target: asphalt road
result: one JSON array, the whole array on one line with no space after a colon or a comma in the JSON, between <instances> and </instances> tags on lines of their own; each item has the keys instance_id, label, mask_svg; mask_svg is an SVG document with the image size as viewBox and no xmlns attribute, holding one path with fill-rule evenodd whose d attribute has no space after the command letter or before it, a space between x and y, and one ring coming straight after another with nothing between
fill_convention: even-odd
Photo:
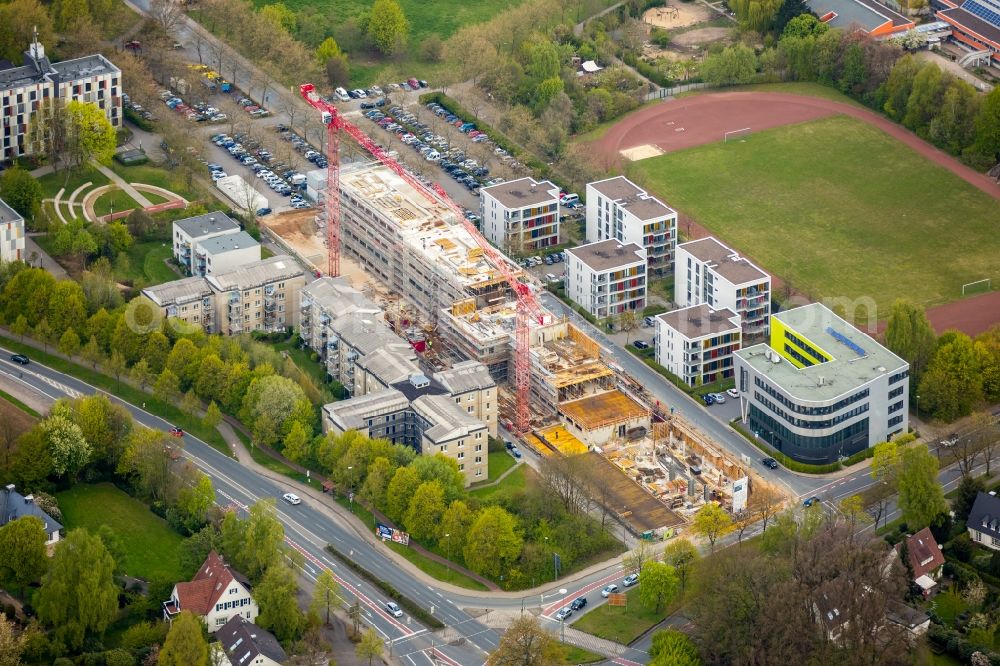
<instances>
[{"instance_id":1,"label":"asphalt road","mask_svg":"<svg viewBox=\"0 0 1000 666\"><path fill-rule=\"evenodd\" d=\"M360 533L357 527L311 498L304 498L301 505L291 506L280 499L289 489L240 465L236 459L222 453L188 433L183 438L185 455L212 479L220 506L234 506L242 511L260 499L271 498L276 501L277 514L284 527L288 544L304 556L303 575L315 579L321 569L332 569L350 602L359 598L367 621L387 642L392 641L395 655L404 657L414 666L424 666L422 659L434 664L428 654L435 650L438 660L454 666L480 666L498 643L499 636L463 609L542 609L543 624L555 633L560 627L551 615L578 596L587 596L591 608L602 601L599 590L612 581L621 586L622 568L618 562L572 582L563 580L538 594L455 593L440 590L410 575ZM329 543L352 557L447 624L452 644L442 646L436 636L410 617L395 618L384 609L385 595L327 554L323 548ZM10 351L0 347L0 380L26 385L53 399L103 393L86 383L35 362L23 367L9 362ZM109 398L127 408L137 422L149 428L168 430L171 424L132 404L107 393ZM616 662L625 665L649 661L644 651L622 647Z\"/></svg>"}]
</instances>

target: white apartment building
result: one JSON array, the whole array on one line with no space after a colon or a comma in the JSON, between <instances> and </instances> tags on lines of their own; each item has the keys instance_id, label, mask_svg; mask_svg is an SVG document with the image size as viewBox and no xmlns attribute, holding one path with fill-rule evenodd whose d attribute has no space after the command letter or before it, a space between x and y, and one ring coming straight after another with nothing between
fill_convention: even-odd
<instances>
[{"instance_id":1,"label":"white apartment building","mask_svg":"<svg viewBox=\"0 0 1000 666\"><path fill-rule=\"evenodd\" d=\"M598 319L615 316L628 311L641 312L646 306L646 289L647 261L645 249L636 243L623 244L615 240L605 240L566 250L565 295Z\"/></svg>"},{"instance_id":2,"label":"white apartment building","mask_svg":"<svg viewBox=\"0 0 1000 666\"><path fill-rule=\"evenodd\" d=\"M744 346L767 339L771 307L771 278L767 273L713 237L702 238L677 245L674 273L675 279L675 301L680 308L701 304L705 304L717 310L728 309L741 316L742 340Z\"/></svg>"},{"instance_id":3,"label":"white apartment building","mask_svg":"<svg viewBox=\"0 0 1000 666\"><path fill-rule=\"evenodd\" d=\"M733 377L733 353L740 348L741 338L740 316L728 309L715 310L705 304L701 304L658 315L655 319L655 343L656 361L691 387L700 386Z\"/></svg>"},{"instance_id":4,"label":"white apartment building","mask_svg":"<svg viewBox=\"0 0 1000 666\"><path fill-rule=\"evenodd\" d=\"M591 243L606 240L615 240L621 243L634 243L645 248L647 257L648 273L650 277L672 274L677 235L677 213L623 176L588 183L586 201L586 240Z\"/></svg>"},{"instance_id":5,"label":"white apartment building","mask_svg":"<svg viewBox=\"0 0 1000 666\"><path fill-rule=\"evenodd\" d=\"M10 262L24 260L25 242L25 223L23 217L0 198L0 262Z\"/></svg>"},{"instance_id":6,"label":"white apartment building","mask_svg":"<svg viewBox=\"0 0 1000 666\"><path fill-rule=\"evenodd\" d=\"M241 230L240 225L234 221L221 211L215 211L201 215L175 221L172 225L172 245L174 258L185 270L189 275L205 275L205 271L199 271L196 252L198 244L217 237L233 234L239 234Z\"/></svg>"},{"instance_id":7,"label":"white apartment building","mask_svg":"<svg viewBox=\"0 0 1000 666\"><path fill-rule=\"evenodd\" d=\"M245 231L238 232L201 239L196 242L193 271L195 275L203 276L227 272L257 261L261 261L261 245Z\"/></svg>"},{"instance_id":8,"label":"white apartment building","mask_svg":"<svg viewBox=\"0 0 1000 666\"><path fill-rule=\"evenodd\" d=\"M0 162L40 151L44 146L31 144L28 135L33 116L45 100L56 99L66 102L74 100L94 104L104 111L110 123L116 128L122 127L121 71L102 55L98 54L52 64L45 54L44 47L35 39L24 53L23 65L0 69Z\"/></svg>"},{"instance_id":9,"label":"white apartment building","mask_svg":"<svg viewBox=\"0 0 1000 666\"><path fill-rule=\"evenodd\" d=\"M297 325L299 320L299 291L305 283L304 273L292 257L279 255L263 260L255 261L230 270L202 277L185 278L142 289L142 293L159 307L163 316L179 319L189 325L201 327L205 332L232 335L255 330L273 332Z\"/></svg>"},{"instance_id":10,"label":"white apartment building","mask_svg":"<svg viewBox=\"0 0 1000 666\"><path fill-rule=\"evenodd\" d=\"M462 409L439 382L422 374L416 374L387 388L346 400L325 405L323 409L323 432L343 433L349 430L356 430L371 438L383 438L412 448L424 455L442 454L455 460L468 485L488 478L488 444L489 430L484 422Z\"/></svg>"},{"instance_id":11,"label":"white apartment building","mask_svg":"<svg viewBox=\"0 0 1000 666\"><path fill-rule=\"evenodd\" d=\"M560 219L559 188L547 180L539 182L529 177L519 179L480 189L481 201L482 232L489 241L506 251L518 254L530 254L558 244Z\"/></svg>"}]
</instances>

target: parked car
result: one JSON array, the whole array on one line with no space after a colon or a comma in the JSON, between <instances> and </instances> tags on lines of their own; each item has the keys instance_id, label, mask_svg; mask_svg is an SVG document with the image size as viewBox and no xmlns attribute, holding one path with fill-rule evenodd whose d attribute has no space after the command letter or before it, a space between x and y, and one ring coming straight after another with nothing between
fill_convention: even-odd
<instances>
[{"instance_id":1,"label":"parked car","mask_svg":"<svg viewBox=\"0 0 1000 666\"><path fill-rule=\"evenodd\" d=\"M511 441L507 440L505 443L506 449L509 451L513 449L514 445Z\"/></svg>"},{"instance_id":2,"label":"parked car","mask_svg":"<svg viewBox=\"0 0 1000 666\"><path fill-rule=\"evenodd\" d=\"M587 605L588 601L585 597L578 597L572 601L570 607L575 611L579 610L583 608Z\"/></svg>"},{"instance_id":3,"label":"parked car","mask_svg":"<svg viewBox=\"0 0 1000 666\"><path fill-rule=\"evenodd\" d=\"M294 505L298 505L301 503L301 499L293 493L285 493L281 498L290 504Z\"/></svg>"},{"instance_id":4,"label":"parked car","mask_svg":"<svg viewBox=\"0 0 1000 666\"><path fill-rule=\"evenodd\" d=\"M640 340L636 340L633 344L635 348L640 349L647 349L651 346L647 342Z\"/></svg>"},{"instance_id":5,"label":"parked car","mask_svg":"<svg viewBox=\"0 0 1000 666\"><path fill-rule=\"evenodd\" d=\"M394 602L390 601L385 604L386 610L394 617L398 618L403 616L403 610Z\"/></svg>"},{"instance_id":6,"label":"parked car","mask_svg":"<svg viewBox=\"0 0 1000 666\"><path fill-rule=\"evenodd\" d=\"M601 590L601 597L608 598L612 594L618 592L619 588L616 584L610 584Z\"/></svg>"},{"instance_id":7,"label":"parked car","mask_svg":"<svg viewBox=\"0 0 1000 666\"><path fill-rule=\"evenodd\" d=\"M270 214L273 212L271 208L267 207L264 207L257 210L256 213L257 216L265 216Z\"/></svg>"},{"instance_id":8,"label":"parked car","mask_svg":"<svg viewBox=\"0 0 1000 666\"><path fill-rule=\"evenodd\" d=\"M623 587L631 587L639 582L640 576L638 573L634 573L627 576L623 579Z\"/></svg>"},{"instance_id":9,"label":"parked car","mask_svg":"<svg viewBox=\"0 0 1000 666\"><path fill-rule=\"evenodd\" d=\"M729 396L735 399L739 398L739 391L735 388L731 388L726 391L726 392Z\"/></svg>"},{"instance_id":10,"label":"parked car","mask_svg":"<svg viewBox=\"0 0 1000 666\"><path fill-rule=\"evenodd\" d=\"M555 615L555 619L559 621L564 621L572 615L574 611L572 607L568 605L564 607L557 611Z\"/></svg>"},{"instance_id":11,"label":"parked car","mask_svg":"<svg viewBox=\"0 0 1000 666\"><path fill-rule=\"evenodd\" d=\"M766 457L761 459L761 463L770 469L777 469L779 466L778 462L772 457Z\"/></svg>"},{"instance_id":12,"label":"parked car","mask_svg":"<svg viewBox=\"0 0 1000 666\"><path fill-rule=\"evenodd\" d=\"M518 448L514 445L510 450L511 454L516 458L514 459L521 459L522 455Z\"/></svg>"},{"instance_id":13,"label":"parked car","mask_svg":"<svg viewBox=\"0 0 1000 666\"><path fill-rule=\"evenodd\" d=\"M705 402L706 406L712 406L715 402L714 394L709 393L702 396L703 401Z\"/></svg>"}]
</instances>

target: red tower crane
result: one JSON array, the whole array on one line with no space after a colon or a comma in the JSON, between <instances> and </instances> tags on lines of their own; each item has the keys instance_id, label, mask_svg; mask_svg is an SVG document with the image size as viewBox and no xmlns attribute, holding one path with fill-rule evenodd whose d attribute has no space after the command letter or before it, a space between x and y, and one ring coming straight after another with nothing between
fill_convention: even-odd
<instances>
[{"instance_id":1,"label":"red tower crane","mask_svg":"<svg viewBox=\"0 0 1000 666\"><path fill-rule=\"evenodd\" d=\"M412 187L433 203L441 202L452 212L473 238L491 265L504 277L515 296L517 301L514 355L515 361L514 384L517 411L514 421L515 429L520 433L527 432L530 422L530 321L543 322L545 313L530 286L517 278L517 272L504 255L486 240L472 222L465 218L462 208L454 202L441 186L436 184L429 188L393 159L359 128L342 117L336 107L319 96L313 84L300 85L301 96L322 114L322 122L327 126L327 159L328 163L325 200L326 228L330 276L340 276L340 239L341 207L339 168L339 142L341 129L345 132L380 162L401 177Z\"/></svg>"}]
</instances>

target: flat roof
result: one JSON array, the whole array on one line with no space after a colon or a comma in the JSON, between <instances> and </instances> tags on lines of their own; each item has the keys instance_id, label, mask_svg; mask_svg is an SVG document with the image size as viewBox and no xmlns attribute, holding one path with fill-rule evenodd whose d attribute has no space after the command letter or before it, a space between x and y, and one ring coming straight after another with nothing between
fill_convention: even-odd
<instances>
[{"instance_id":1,"label":"flat roof","mask_svg":"<svg viewBox=\"0 0 1000 666\"><path fill-rule=\"evenodd\" d=\"M509 181L485 188L480 189L481 194L488 194L507 208L521 208L535 206L547 203L558 203L559 188L549 181L535 181L531 176L520 179Z\"/></svg>"},{"instance_id":2,"label":"flat roof","mask_svg":"<svg viewBox=\"0 0 1000 666\"><path fill-rule=\"evenodd\" d=\"M1000 26L996 26L989 22L965 9L961 7L936 12L938 16L948 19L950 22L976 33L985 38L997 44L1000 44Z\"/></svg>"},{"instance_id":3,"label":"flat roof","mask_svg":"<svg viewBox=\"0 0 1000 666\"><path fill-rule=\"evenodd\" d=\"M567 252L579 259L595 272L603 272L637 263L644 263L646 259L644 249L635 243L623 244L613 239L591 243L568 249Z\"/></svg>"},{"instance_id":4,"label":"flat roof","mask_svg":"<svg viewBox=\"0 0 1000 666\"><path fill-rule=\"evenodd\" d=\"M23 223L23 217L5 202L0 198L0 223L4 223L22 221Z\"/></svg>"},{"instance_id":5,"label":"flat roof","mask_svg":"<svg viewBox=\"0 0 1000 666\"><path fill-rule=\"evenodd\" d=\"M381 347L367 354L357 361L357 365L376 377L379 381L388 386L407 379L412 375L420 372L412 352L408 355L404 355L397 349Z\"/></svg>"},{"instance_id":6,"label":"flat roof","mask_svg":"<svg viewBox=\"0 0 1000 666\"><path fill-rule=\"evenodd\" d=\"M251 248L259 248L260 244L254 238L244 231L209 238L198 242L198 246L206 252L213 255L235 250Z\"/></svg>"},{"instance_id":7,"label":"flat roof","mask_svg":"<svg viewBox=\"0 0 1000 666\"><path fill-rule=\"evenodd\" d=\"M480 390L495 387L495 382L485 365L472 359L458 363L447 369L434 374L434 378L444 386L453 394L459 394L474 390Z\"/></svg>"},{"instance_id":8,"label":"flat roof","mask_svg":"<svg viewBox=\"0 0 1000 666\"><path fill-rule=\"evenodd\" d=\"M769 278L768 274L730 248L713 237L700 239L680 244L676 248L683 249L701 261L709 264L712 269L735 285L743 284Z\"/></svg>"},{"instance_id":9,"label":"flat roof","mask_svg":"<svg viewBox=\"0 0 1000 666\"><path fill-rule=\"evenodd\" d=\"M792 331L829 355L833 360L799 369L782 356L777 363L767 344L759 344L736 351L736 355L788 394L802 401L827 401L850 392L882 375L896 373L908 367L908 363L819 303L814 303L775 314L771 317L783 323Z\"/></svg>"},{"instance_id":10,"label":"flat roof","mask_svg":"<svg viewBox=\"0 0 1000 666\"><path fill-rule=\"evenodd\" d=\"M608 179L587 184L603 195L615 201L618 206L626 210L640 220L649 220L676 214L674 210L651 195L624 176L619 176Z\"/></svg>"},{"instance_id":11,"label":"flat roof","mask_svg":"<svg viewBox=\"0 0 1000 666\"><path fill-rule=\"evenodd\" d=\"M888 22L895 26L911 25L912 21L886 6L879 3L874 0L806 0L811 9L819 16L832 12L837 15L826 23L835 28L848 28L856 25L862 27L866 32L871 32Z\"/></svg>"},{"instance_id":12,"label":"flat roof","mask_svg":"<svg viewBox=\"0 0 1000 666\"><path fill-rule=\"evenodd\" d=\"M371 416L402 411L410 408L409 400L399 391L390 388L324 405L323 409L327 416L341 427L345 429L351 429L362 430L367 428L366 419Z\"/></svg>"},{"instance_id":13,"label":"flat roof","mask_svg":"<svg viewBox=\"0 0 1000 666\"><path fill-rule=\"evenodd\" d=\"M442 395L423 395L411 401L411 406L415 412L430 423L430 427L423 431L423 436L434 442L449 440L461 435L478 430L486 429L486 423L470 415L457 405L452 398Z\"/></svg>"},{"instance_id":14,"label":"flat roof","mask_svg":"<svg viewBox=\"0 0 1000 666\"><path fill-rule=\"evenodd\" d=\"M216 233L237 232L241 227L224 212L220 211L214 211L204 214L175 221L172 223L193 238L199 238L209 234Z\"/></svg>"},{"instance_id":15,"label":"flat roof","mask_svg":"<svg viewBox=\"0 0 1000 666\"><path fill-rule=\"evenodd\" d=\"M67 82L67 78L71 80L110 73L120 72L120 69L101 54L94 54L51 64L52 69L60 74L62 82Z\"/></svg>"},{"instance_id":16,"label":"flat roof","mask_svg":"<svg viewBox=\"0 0 1000 666\"><path fill-rule=\"evenodd\" d=\"M562 403L558 406L558 410L570 420L587 430L640 417L649 415L649 411L630 397L616 389L576 400Z\"/></svg>"},{"instance_id":17,"label":"flat roof","mask_svg":"<svg viewBox=\"0 0 1000 666\"><path fill-rule=\"evenodd\" d=\"M377 314L382 312L381 308L373 302L363 293L352 286L347 278L339 277L323 277L306 284L300 291L300 298L312 300L312 304L316 305L333 317L339 317L352 312L361 312L371 314Z\"/></svg>"},{"instance_id":18,"label":"flat roof","mask_svg":"<svg viewBox=\"0 0 1000 666\"><path fill-rule=\"evenodd\" d=\"M706 304L700 304L657 315L657 318L686 337L692 339L734 331L740 331L739 315L726 308L715 310Z\"/></svg>"},{"instance_id":19,"label":"flat roof","mask_svg":"<svg viewBox=\"0 0 1000 666\"><path fill-rule=\"evenodd\" d=\"M235 269L214 274L206 277L212 286L221 291L244 290L260 286L284 279L290 279L301 277L305 274L292 257L285 255L278 255L264 260L256 261Z\"/></svg>"},{"instance_id":20,"label":"flat roof","mask_svg":"<svg viewBox=\"0 0 1000 666\"><path fill-rule=\"evenodd\" d=\"M189 277L149 287L143 289L142 293L158 305L162 307L174 304L181 304L201 299L214 293L210 283L203 277Z\"/></svg>"}]
</instances>

